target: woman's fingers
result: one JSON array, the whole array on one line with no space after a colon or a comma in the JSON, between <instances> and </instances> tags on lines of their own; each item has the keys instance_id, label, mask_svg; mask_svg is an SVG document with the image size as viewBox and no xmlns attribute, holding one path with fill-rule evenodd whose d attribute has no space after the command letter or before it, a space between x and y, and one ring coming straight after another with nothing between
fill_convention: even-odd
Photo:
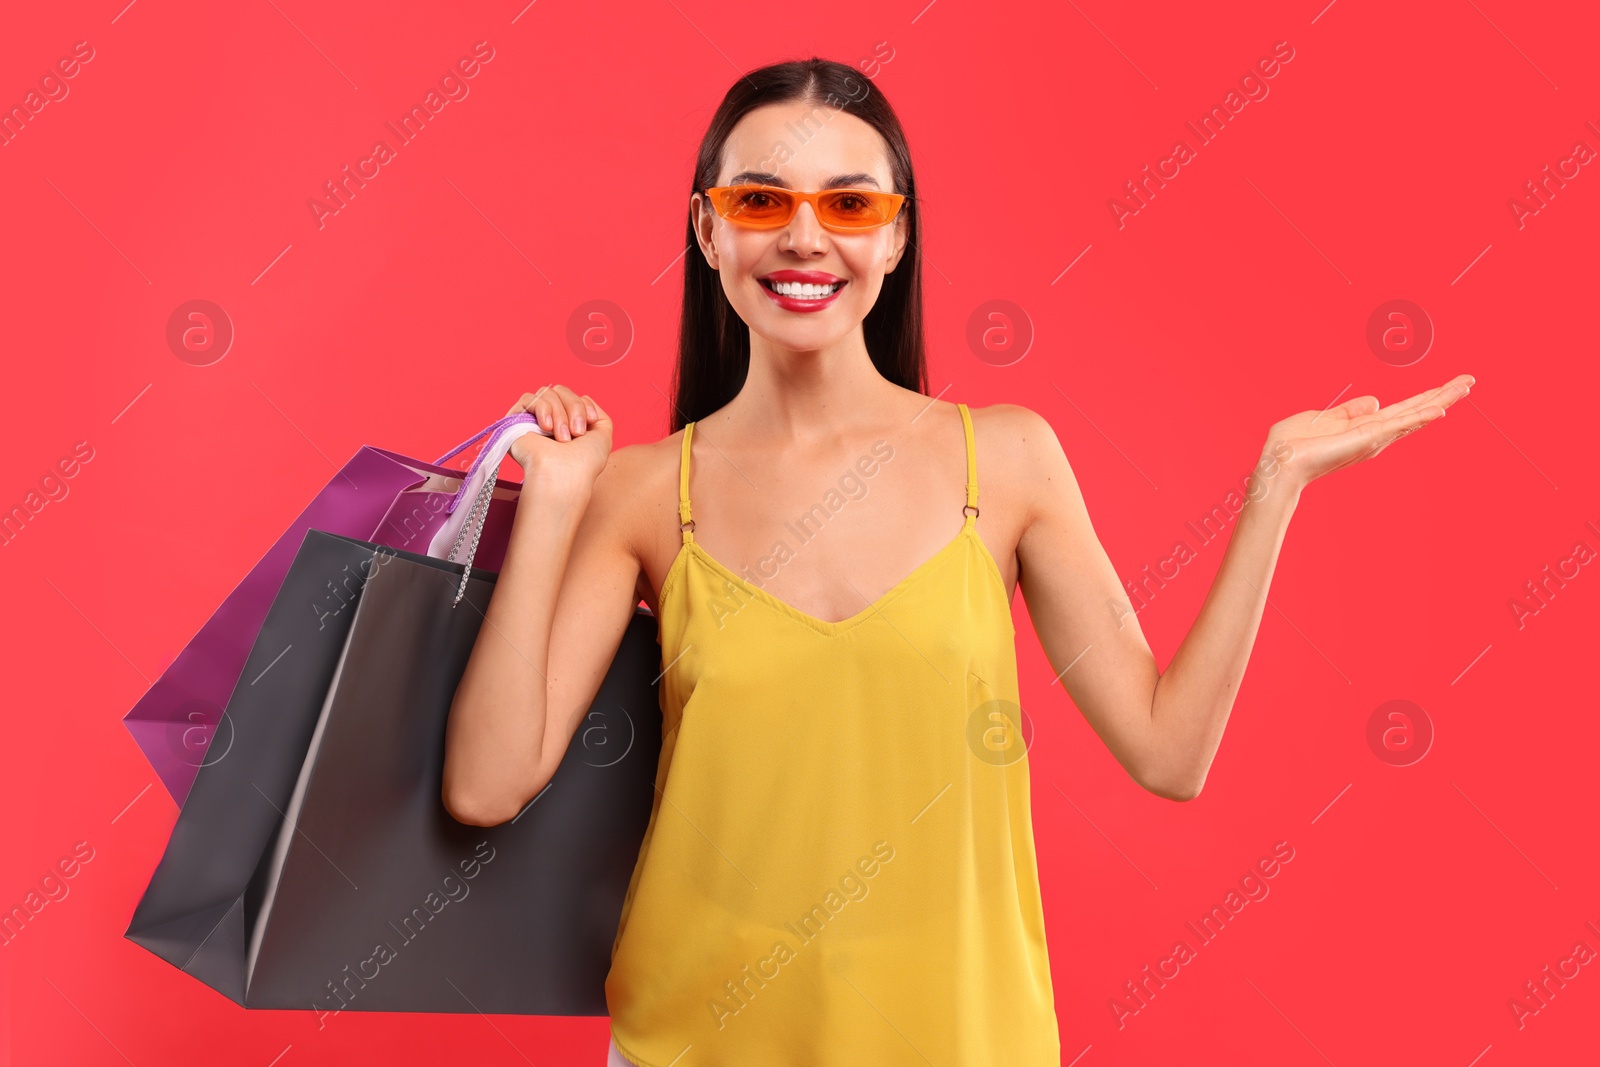
<instances>
[{"instance_id":1,"label":"woman's fingers","mask_svg":"<svg viewBox=\"0 0 1600 1067\"><path fill-rule=\"evenodd\" d=\"M560 387L553 384L542 393L530 410L534 413L542 429L553 438L559 440L570 440L570 435L563 436L564 425L559 423L556 418L556 406L553 401Z\"/></svg>"},{"instance_id":2,"label":"woman's fingers","mask_svg":"<svg viewBox=\"0 0 1600 1067\"><path fill-rule=\"evenodd\" d=\"M550 384L534 394L527 394L512 408L511 415L523 410L532 412L541 428L554 439L568 441L588 428L588 410L592 402L560 384Z\"/></svg>"},{"instance_id":3,"label":"woman's fingers","mask_svg":"<svg viewBox=\"0 0 1600 1067\"><path fill-rule=\"evenodd\" d=\"M585 418L581 398L567 386L556 385L546 397L552 400L552 410L556 425L558 440L571 440L575 434L582 433L586 428Z\"/></svg>"},{"instance_id":4,"label":"woman's fingers","mask_svg":"<svg viewBox=\"0 0 1600 1067\"><path fill-rule=\"evenodd\" d=\"M1427 390L1378 410L1375 414L1387 419L1411 414L1429 405L1438 404L1443 407L1442 401L1451 387L1448 383L1446 385Z\"/></svg>"},{"instance_id":5,"label":"woman's fingers","mask_svg":"<svg viewBox=\"0 0 1600 1067\"><path fill-rule=\"evenodd\" d=\"M1395 441L1415 431L1445 415L1445 406L1434 401L1363 427L1368 434L1372 447L1360 458L1364 460L1376 456Z\"/></svg>"},{"instance_id":6,"label":"woman's fingers","mask_svg":"<svg viewBox=\"0 0 1600 1067\"><path fill-rule=\"evenodd\" d=\"M1345 418L1352 419L1369 414L1377 410L1379 403L1376 396L1368 395L1352 399L1323 413Z\"/></svg>"},{"instance_id":7,"label":"woman's fingers","mask_svg":"<svg viewBox=\"0 0 1600 1067\"><path fill-rule=\"evenodd\" d=\"M1380 407L1351 419L1355 425L1363 425L1371 421L1392 419L1397 417L1408 416L1431 406L1447 409L1458 400L1466 396L1475 380L1472 375L1462 374L1438 387L1424 391L1385 407Z\"/></svg>"},{"instance_id":8,"label":"woman's fingers","mask_svg":"<svg viewBox=\"0 0 1600 1067\"><path fill-rule=\"evenodd\" d=\"M587 429L588 423L587 405L583 398L573 393L569 402L567 412L570 423L575 433L583 433Z\"/></svg>"}]
</instances>

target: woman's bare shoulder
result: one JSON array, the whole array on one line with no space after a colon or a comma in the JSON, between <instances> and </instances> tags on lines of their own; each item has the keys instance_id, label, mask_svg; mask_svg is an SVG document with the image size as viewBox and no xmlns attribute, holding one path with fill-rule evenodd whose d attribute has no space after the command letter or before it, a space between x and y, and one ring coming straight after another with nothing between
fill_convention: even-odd
<instances>
[{"instance_id":1,"label":"woman's bare shoulder","mask_svg":"<svg viewBox=\"0 0 1600 1067\"><path fill-rule=\"evenodd\" d=\"M1011 403L999 403L980 407L969 406L979 461L996 475L1025 479L1033 472L1041 470L1042 462L1061 454L1062 448L1053 427L1043 416L1025 406Z\"/></svg>"},{"instance_id":2,"label":"woman's bare shoulder","mask_svg":"<svg viewBox=\"0 0 1600 1067\"><path fill-rule=\"evenodd\" d=\"M679 460L683 430L662 438L626 445L613 450L602 473L596 481L590 507L602 521L612 523L632 554L640 563L642 577L653 569L652 562L676 544L678 527L677 509Z\"/></svg>"}]
</instances>

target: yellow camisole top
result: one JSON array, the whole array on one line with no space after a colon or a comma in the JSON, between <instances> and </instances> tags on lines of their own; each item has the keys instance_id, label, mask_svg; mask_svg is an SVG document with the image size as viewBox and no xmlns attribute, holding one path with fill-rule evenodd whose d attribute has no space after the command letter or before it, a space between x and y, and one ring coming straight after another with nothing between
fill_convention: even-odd
<instances>
[{"instance_id":1,"label":"yellow camisole top","mask_svg":"<svg viewBox=\"0 0 1600 1067\"><path fill-rule=\"evenodd\" d=\"M1029 765L1021 732L1013 622L1001 571L976 530L978 490L971 416L960 404L967 454L965 520L952 540L867 608L837 623L811 616L735 574L696 543L688 493L693 422L684 427L680 473L681 545L658 594L663 739L651 816L626 894L605 987L613 1039L624 1058L643 1067L980 1067L1059 1067L1060 1050L1030 814Z\"/></svg>"}]
</instances>

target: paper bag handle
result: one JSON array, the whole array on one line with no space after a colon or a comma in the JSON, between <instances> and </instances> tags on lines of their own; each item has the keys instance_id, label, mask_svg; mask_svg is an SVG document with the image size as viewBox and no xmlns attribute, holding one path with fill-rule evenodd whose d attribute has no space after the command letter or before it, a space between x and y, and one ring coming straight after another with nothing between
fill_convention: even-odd
<instances>
[{"instance_id":1,"label":"paper bag handle","mask_svg":"<svg viewBox=\"0 0 1600 1067\"><path fill-rule=\"evenodd\" d=\"M454 562L461 545L470 537L462 580L455 602L459 603L464 593L495 485L498 468L516 439L528 433L545 433L531 413L523 412L498 420L445 454L436 463L442 465L483 438L488 438L471 466L464 474L461 487L444 508L449 517L437 532L428 549L428 554ZM471 499L471 506L464 511L458 510L462 499Z\"/></svg>"}]
</instances>

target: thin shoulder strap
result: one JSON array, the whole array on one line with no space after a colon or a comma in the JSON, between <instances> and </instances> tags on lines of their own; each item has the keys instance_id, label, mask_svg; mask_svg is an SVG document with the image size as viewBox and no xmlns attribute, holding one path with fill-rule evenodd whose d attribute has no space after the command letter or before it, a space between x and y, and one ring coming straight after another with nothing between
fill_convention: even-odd
<instances>
[{"instance_id":1,"label":"thin shoulder strap","mask_svg":"<svg viewBox=\"0 0 1600 1067\"><path fill-rule=\"evenodd\" d=\"M978 492L974 434L969 410L964 403L957 403L963 421L966 449L967 474L966 483L966 501L963 512L970 526L980 512L977 506ZM967 513L967 508L971 508L971 514Z\"/></svg>"},{"instance_id":2,"label":"thin shoulder strap","mask_svg":"<svg viewBox=\"0 0 1600 1067\"><path fill-rule=\"evenodd\" d=\"M693 541L694 522L691 512L689 494L690 446L695 422L691 421L685 425L682 439L680 465L680 482L679 503L680 525L683 543L687 544Z\"/></svg>"}]
</instances>

